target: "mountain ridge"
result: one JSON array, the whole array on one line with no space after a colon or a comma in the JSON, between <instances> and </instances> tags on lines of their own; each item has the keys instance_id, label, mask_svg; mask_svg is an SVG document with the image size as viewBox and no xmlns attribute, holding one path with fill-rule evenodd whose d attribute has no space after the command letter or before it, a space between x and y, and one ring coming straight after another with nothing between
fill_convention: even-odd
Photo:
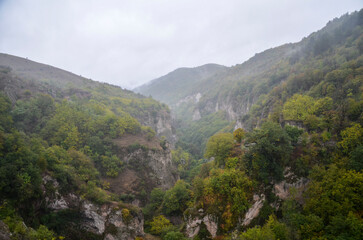
<instances>
[{"instance_id":1,"label":"mountain ridge","mask_svg":"<svg viewBox=\"0 0 363 240\"><path fill-rule=\"evenodd\" d=\"M132 90L143 94L152 95L155 99L170 105L175 105L180 98L185 97L184 93L186 90L191 91L189 88L190 84L195 84L213 75L226 70L229 68L222 65L210 63L195 67L191 68L185 67L176 69L168 74L164 75L134 89ZM173 96L175 92L174 89L180 89L181 92L176 95L178 96ZM162 97L162 94L166 95L168 97ZM147 89L153 93L150 94Z\"/></svg>"}]
</instances>

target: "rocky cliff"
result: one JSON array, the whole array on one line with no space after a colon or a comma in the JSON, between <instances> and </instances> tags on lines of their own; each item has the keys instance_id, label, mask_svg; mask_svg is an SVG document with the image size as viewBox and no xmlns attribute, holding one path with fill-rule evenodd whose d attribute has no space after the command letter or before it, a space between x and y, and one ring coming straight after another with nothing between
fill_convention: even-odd
<instances>
[{"instance_id":1,"label":"rocky cliff","mask_svg":"<svg viewBox=\"0 0 363 240\"><path fill-rule=\"evenodd\" d=\"M95 235L100 239L111 240L115 239L132 240L136 237L140 237L144 236L144 231L143 227L144 221L141 210L133 206L111 202L103 204L96 204L85 199L72 192L60 194L59 185L57 181L49 175L45 175L43 178L43 193L46 195L45 202L46 209L55 213L60 212L71 211L75 212L78 216L79 227L84 231Z\"/></svg>"},{"instance_id":2,"label":"rocky cliff","mask_svg":"<svg viewBox=\"0 0 363 240\"><path fill-rule=\"evenodd\" d=\"M115 178L108 178L107 181L109 181L111 190L117 193L137 194L143 190L149 193L153 188L158 187L165 189L172 187L177 180L179 178L175 167L172 163L170 146L167 142L155 137L149 140L145 140L145 137L138 135L128 135L120 139L116 139L114 142L117 148L116 153L125 164L125 169Z\"/></svg>"}]
</instances>

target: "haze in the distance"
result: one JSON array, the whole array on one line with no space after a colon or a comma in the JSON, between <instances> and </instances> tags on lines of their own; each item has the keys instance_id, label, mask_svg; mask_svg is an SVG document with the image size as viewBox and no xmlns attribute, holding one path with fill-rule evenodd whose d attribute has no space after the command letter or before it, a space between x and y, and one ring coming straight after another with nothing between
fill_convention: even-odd
<instances>
[{"instance_id":1,"label":"haze in the distance","mask_svg":"<svg viewBox=\"0 0 363 240\"><path fill-rule=\"evenodd\" d=\"M289 42L295 42L324 26L329 20L346 13L358 10L362 7L362 0L323 0L319 1L309 0L274 0L245 1L233 0L220 1L214 0L185 0L181 1L149 0L122 1L116 0L99 1L95 0L65 0L61 1L45 0L0 0L0 52L19 56L58 67L95 80L111 83L130 89L169 72L179 67L192 67L210 63L216 63L229 66L243 62L258 52Z\"/></svg>"}]
</instances>

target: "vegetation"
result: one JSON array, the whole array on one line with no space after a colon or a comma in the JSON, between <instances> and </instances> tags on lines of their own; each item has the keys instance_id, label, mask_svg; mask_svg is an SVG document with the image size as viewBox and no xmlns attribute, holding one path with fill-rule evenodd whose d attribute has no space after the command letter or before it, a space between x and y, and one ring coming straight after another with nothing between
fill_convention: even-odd
<instances>
[{"instance_id":1,"label":"vegetation","mask_svg":"<svg viewBox=\"0 0 363 240\"><path fill-rule=\"evenodd\" d=\"M183 233L186 227L185 219L199 219L199 231L194 239L210 239L211 235L205 222L205 216L216 225L218 239L363 239L363 225L362 215L363 203L363 56L363 10L332 21L323 29L295 44L288 44L257 55L245 63L198 81L195 91L204 93L196 105L184 104L177 114L198 111L202 117L198 120L187 119L177 122L179 140L172 152L172 160L181 178L171 189L154 188L148 197L145 191L134 193L144 197L145 231L154 234L164 240L185 239ZM106 179L118 179L128 163L121 161L114 141L128 135L142 135L147 143L155 140L160 148L167 148L166 138L156 139L154 131L137 120L169 109L156 101L101 84L96 86L90 84L80 90L88 97L80 97L76 94L58 98L41 92L23 91L17 101L8 99L6 91L0 95L0 220L8 225L15 239L61 239L69 226L78 226L77 215L71 212L50 212L41 204L47 193L55 193L54 185L44 183L44 176L49 176L57 181L61 193L75 193L83 198L99 204L122 198L134 198L133 194L118 196L110 193ZM262 205L258 215L248 226L243 223L244 216L256 201L258 195ZM290 191L283 198L277 194L277 183L299 183L296 188L283 189ZM239 128L233 131L236 122L230 122L231 116L220 106L229 103L228 110L244 115L237 119ZM121 210L124 224L130 224L135 211L130 207ZM128 146L130 152L143 148L139 143ZM11 79L10 69L3 69L0 74ZM68 94L64 89L55 88L58 93ZM133 168L141 167L135 160ZM13 79L16 86L20 80Z\"/></svg>"},{"instance_id":2,"label":"vegetation","mask_svg":"<svg viewBox=\"0 0 363 240\"><path fill-rule=\"evenodd\" d=\"M18 98L11 101L7 96L6 89L0 93L0 220L6 223L16 239L58 239L57 235L63 235L71 239L79 239L81 235L79 229L79 219L73 215L70 217L59 214L58 219L47 207L43 199L55 196L55 192L65 195L71 193L100 205L113 200L119 201L119 197L110 191L109 186L104 179L109 178L117 178L126 166L115 146L115 140L121 138L125 135L139 135L149 141L155 137L155 131L148 127L142 126L138 120L151 115L160 111L168 111L167 107L149 98L145 98L138 95L129 93L108 85L90 83L93 87L80 85L78 89L59 89L54 85L47 84L47 88L57 92L60 96L54 97L42 92L44 83L35 81L31 84L18 78L14 78L10 71L1 71L1 78L13 84L15 93ZM128 224L133 218L131 212L125 207L122 211L123 220ZM51 183L44 180L45 176L56 181L56 187ZM139 195L147 199L147 192L140 190ZM74 95L64 98L63 96L73 91ZM85 234L89 240L98 237ZM32 90L19 90L28 85ZM80 98L79 92L83 94Z\"/></svg>"},{"instance_id":3,"label":"vegetation","mask_svg":"<svg viewBox=\"0 0 363 240\"><path fill-rule=\"evenodd\" d=\"M192 115L195 108L200 111L201 119L193 121L186 119L178 123L180 137L177 149L174 153L174 158L184 176L193 171L189 190L191 198L184 213L184 217L211 216L218 226L217 239L361 239L363 230L362 209L362 195L363 137L363 63L362 54L363 10L330 21L325 28L295 44L288 44L262 53L243 64L204 80L193 89L203 94L198 103L183 103L175 109L176 114ZM245 127L233 132L227 121L222 124L221 119L228 119L228 113L218 110L216 106L227 105L239 115L246 108L245 103L249 103L252 99L256 99L248 112L237 120ZM264 195L265 201L257 218L248 226L241 225L241 220L253 202L253 194ZM287 199L281 199L275 194L274 185L283 181L292 182L303 181L304 190L291 188ZM211 239L210 233L202 222L196 239ZM199 161L193 160L202 158L203 151L206 159ZM191 162L195 162L194 167L188 168ZM163 212L168 219L174 217Z\"/></svg>"}]
</instances>

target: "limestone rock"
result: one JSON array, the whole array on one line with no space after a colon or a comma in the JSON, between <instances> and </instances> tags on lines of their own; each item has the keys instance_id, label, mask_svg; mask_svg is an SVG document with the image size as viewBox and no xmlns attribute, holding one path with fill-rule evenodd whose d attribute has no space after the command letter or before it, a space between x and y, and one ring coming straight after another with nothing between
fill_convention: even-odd
<instances>
[{"instance_id":1,"label":"limestone rock","mask_svg":"<svg viewBox=\"0 0 363 240\"><path fill-rule=\"evenodd\" d=\"M186 216L186 228L185 233L188 238L193 238L199 233L201 224L204 223L208 231L214 239L217 235L218 227L218 220L215 216L208 214L204 214L203 208L198 210L198 215L196 216Z\"/></svg>"},{"instance_id":2,"label":"limestone rock","mask_svg":"<svg viewBox=\"0 0 363 240\"><path fill-rule=\"evenodd\" d=\"M80 220L80 227L85 230L104 237L105 240L116 240L120 239L125 240L132 240L139 236L144 236L144 221L142 213L130 213L131 217L126 223L124 220L122 214L122 209L115 203L107 203L102 205L98 205L86 200L81 200L81 198L72 193L69 193L65 195L61 195L58 190L59 183L49 175L45 175L43 178L43 186L42 184L43 191L46 196L46 204L49 210L57 211L67 209L78 211L81 217ZM3 239L1 234L4 232L0 221L0 239ZM50 183L52 187L52 192L46 192L50 190L45 186Z\"/></svg>"},{"instance_id":3,"label":"limestone rock","mask_svg":"<svg viewBox=\"0 0 363 240\"><path fill-rule=\"evenodd\" d=\"M301 178L292 183L289 183L285 180L280 182L280 183L274 185L274 191L275 195L279 197L280 199L285 200L290 196L291 189L295 189L296 191L295 199L296 198L301 204L303 200L302 197L302 195L306 188L309 181L305 178Z\"/></svg>"},{"instance_id":4,"label":"limestone rock","mask_svg":"<svg viewBox=\"0 0 363 240\"><path fill-rule=\"evenodd\" d=\"M257 217L260 211L263 206L265 199L265 195L263 194L260 196L259 196L255 194L253 197L254 201L255 201L253 205L248 210L242 222L242 225L245 226L249 225L253 219Z\"/></svg>"},{"instance_id":5,"label":"limestone rock","mask_svg":"<svg viewBox=\"0 0 363 240\"><path fill-rule=\"evenodd\" d=\"M0 239L3 240L9 240L11 239L11 235L10 231L8 227L5 223L0 220Z\"/></svg>"},{"instance_id":6,"label":"limestone rock","mask_svg":"<svg viewBox=\"0 0 363 240\"><path fill-rule=\"evenodd\" d=\"M85 218L82 219L82 227L88 231L95 233L100 235L104 233L105 229L105 225L106 219L102 214L98 213L99 209L94 205L91 203L87 201L85 201L82 206L81 210L85 217Z\"/></svg>"}]
</instances>

